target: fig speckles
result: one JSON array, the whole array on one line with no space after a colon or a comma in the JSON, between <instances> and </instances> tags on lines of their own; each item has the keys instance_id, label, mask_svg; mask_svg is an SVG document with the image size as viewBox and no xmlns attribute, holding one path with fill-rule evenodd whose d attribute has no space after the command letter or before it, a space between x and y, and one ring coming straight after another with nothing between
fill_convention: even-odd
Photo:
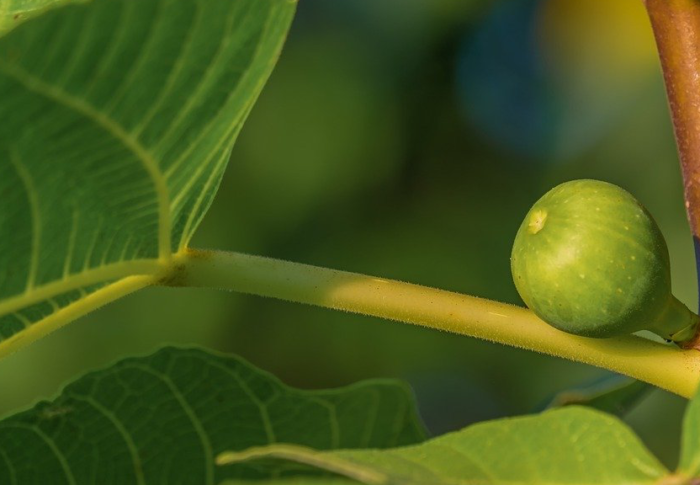
<instances>
[{"instance_id":1,"label":"fig speckles","mask_svg":"<svg viewBox=\"0 0 700 485\"><path fill-rule=\"evenodd\" d=\"M699 318L671 295L669 254L664 238L652 217L632 195L615 185L595 180L579 180L564 183L554 188L537 201L526 216L516 236L511 257L511 269L516 287L525 304L546 322L566 332L589 337L607 337L649 329L666 339L680 341L691 336Z\"/></svg>"}]
</instances>

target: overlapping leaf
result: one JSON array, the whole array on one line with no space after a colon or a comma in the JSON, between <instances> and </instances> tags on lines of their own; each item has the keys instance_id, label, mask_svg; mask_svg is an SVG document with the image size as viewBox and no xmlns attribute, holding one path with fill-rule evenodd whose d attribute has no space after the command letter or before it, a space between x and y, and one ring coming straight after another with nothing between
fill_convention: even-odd
<instances>
[{"instance_id":1,"label":"overlapping leaf","mask_svg":"<svg viewBox=\"0 0 700 485\"><path fill-rule=\"evenodd\" d=\"M616 418L587 408L569 407L530 417L507 419L484 423L418 445L388 450L371 450L320 452L295 446L275 445L222 456L224 462L241 464L259 458L279 458L312 465L354 479L352 483L406 485L457 485L490 484L518 485L531 484L611 484L657 484L670 474L649 452L626 426ZM298 485L316 485L315 478Z\"/></svg>"},{"instance_id":2,"label":"overlapping leaf","mask_svg":"<svg viewBox=\"0 0 700 485\"><path fill-rule=\"evenodd\" d=\"M154 280L144 279L125 280L134 275L157 275L174 253L183 249L210 204L229 156L231 146L276 60L294 12L293 0L94 0L90 3L56 7L24 23L0 39L0 269L0 348L27 328L32 336ZM4 0L4 9L32 5ZM98 292L90 301L85 296Z\"/></svg>"},{"instance_id":3,"label":"overlapping leaf","mask_svg":"<svg viewBox=\"0 0 700 485\"><path fill-rule=\"evenodd\" d=\"M204 483L230 485L340 485L353 483L406 485L539 484L635 484L688 483L700 476L699 397L692 402L686 415L682 459L677 473L673 475L655 459L625 424L608 414L575 405L537 415L486 422L422 443L423 433L406 387L389 381L373 381L333 391L297 391L236 358L217 356L198 350L169 348L145 358L124 360L108 369L87 375L65 389L59 398L0 422L0 483L22 484L47 483Z\"/></svg>"},{"instance_id":4,"label":"overlapping leaf","mask_svg":"<svg viewBox=\"0 0 700 485\"><path fill-rule=\"evenodd\" d=\"M554 408L572 405L582 405L620 416L625 414L642 400L654 388L649 384L616 374L610 373L592 383L572 389L566 390L556 394L548 404L547 408Z\"/></svg>"},{"instance_id":5,"label":"overlapping leaf","mask_svg":"<svg viewBox=\"0 0 700 485\"><path fill-rule=\"evenodd\" d=\"M253 367L238 358L213 355L199 350L166 348L149 357L124 360L108 369L90 374L67 387L57 399L0 422L0 483L17 485L72 484L213 484L227 478L264 478L292 472L300 467L279 462L266 464L254 463L240 467L215 467L215 455L227 449L241 449L277 442L292 442L321 449L397 446L422 441L423 435L407 386L391 381L374 381L330 391L300 391L285 386L272 376Z\"/></svg>"}]
</instances>

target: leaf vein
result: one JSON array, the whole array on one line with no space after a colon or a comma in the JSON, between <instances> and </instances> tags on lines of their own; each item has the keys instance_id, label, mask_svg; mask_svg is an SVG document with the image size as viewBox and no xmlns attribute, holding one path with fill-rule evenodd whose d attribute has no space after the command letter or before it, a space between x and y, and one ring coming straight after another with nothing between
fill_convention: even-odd
<instances>
[{"instance_id":1,"label":"leaf vein","mask_svg":"<svg viewBox=\"0 0 700 485\"><path fill-rule=\"evenodd\" d=\"M15 65L0 61L0 69L20 83L27 89L43 96L84 116L94 122L120 142L134 154L137 160L141 163L151 179L158 199L159 211L158 217L159 229L159 258L166 260L171 259L171 236L169 206L169 190L166 180L155 158L116 121L106 116L89 104L62 90L47 83Z\"/></svg>"},{"instance_id":2,"label":"leaf vein","mask_svg":"<svg viewBox=\"0 0 700 485\"><path fill-rule=\"evenodd\" d=\"M267 404L261 401L257 395L252 390L240 374L216 362L208 362L208 364L221 370L235 379L244 392L258 407L260 411L261 417L268 442L271 443L276 443L276 434L268 411Z\"/></svg>"},{"instance_id":3,"label":"leaf vein","mask_svg":"<svg viewBox=\"0 0 700 485\"><path fill-rule=\"evenodd\" d=\"M65 477L70 485L77 485L77 483L65 456L63 455L53 439L34 426L29 426L17 423L11 424L3 424L3 428L15 428L27 430L35 434L46 444L58 461L60 465Z\"/></svg>"},{"instance_id":4,"label":"leaf vein","mask_svg":"<svg viewBox=\"0 0 700 485\"><path fill-rule=\"evenodd\" d=\"M185 116L189 113L192 108L200 99L201 95L201 91L214 71L214 67L220 67L220 63L217 62L221 56L225 49L224 48L229 40L228 35L230 33L232 20L236 17L234 16L235 9L231 9L228 13L225 23L227 27L226 32L221 38L214 56L201 77L200 77L194 90L183 107L168 125L162 135L160 140L152 149L157 152L162 146L163 142L167 139ZM180 157L177 162L166 170L166 177L170 177L173 172L178 169L179 161L184 157ZM240 23L245 24L246 17ZM206 131L201 128L200 133Z\"/></svg>"},{"instance_id":5,"label":"leaf vein","mask_svg":"<svg viewBox=\"0 0 700 485\"><path fill-rule=\"evenodd\" d=\"M163 89L160 90L157 98L148 110L143 116L141 120L131 131L134 137L138 137L147 124L158 111L170 93L184 65L185 56L180 53L175 64L171 70L165 83ZM186 51L193 33L202 17L202 9L199 3L195 1L194 6L196 11L195 18L188 27L187 31L184 35L184 39L182 43L182 52Z\"/></svg>"},{"instance_id":6,"label":"leaf vein","mask_svg":"<svg viewBox=\"0 0 700 485\"><path fill-rule=\"evenodd\" d=\"M138 448L132 438L128 431L114 414L96 401L92 396L83 396L70 393L69 396L73 399L84 402L92 407L109 420L122 438L129 452L133 464L134 474L137 484L141 485L145 485L145 478L143 474L143 465L140 459Z\"/></svg>"},{"instance_id":7,"label":"leaf vein","mask_svg":"<svg viewBox=\"0 0 700 485\"><path fill-rule=\"evenodd\" d=\"M204 469L207 485L213 485L214 481L213 470L214 470L213 449L203 424L192 407L169 376L142 365L133 362L129 364L134 368L154 376L161 380L170 391L175 399L183 410L190 421L194 430L198 437L202 446L204 462Z\"/></svg>"},{"instance_id":8,"label":"leaf vein","mask_svg":"<svg viewBox=\"0 0 700 485\"><path fill-rule=\"evenodd\" d=\"M23 164L17 150L10 148L10 160L21 180L27 196L30 208L32 231L32 248L29 262L30 262L25 291L30 291L34 286L38 269L39 256L41 251L41 214L37 192L31 173Z\"/></svg>"},{"instance_id":9,"label":"leaf vein","mask_svg":"<svg viewBox=\"0 0 700 485\"><path fill-rule=\"evenodd\" d=\"M11 479L11 483L14 485L18 484L15 468L4 450L0 448L0 456L7 465L7 469Z\"/></svg>"}]
</instances>

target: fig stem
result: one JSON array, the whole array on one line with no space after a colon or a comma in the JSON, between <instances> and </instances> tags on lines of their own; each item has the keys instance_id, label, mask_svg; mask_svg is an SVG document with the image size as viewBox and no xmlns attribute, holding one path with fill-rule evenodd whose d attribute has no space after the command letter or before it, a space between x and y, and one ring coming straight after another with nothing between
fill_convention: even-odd
<instances>
[{"instance_id":1,"label":"fig stem","mask_svg":"<svg viewBox=\"0 0 700 485\"><path fill-rule=\"evenodd\" d=\"M694 336L700 320L699 316L692 312L681 302L675 296L670 295L669 303L665 312L650 328L655 333L682 346L686 342L692 340Z\"/></svg>"}]
</instances>

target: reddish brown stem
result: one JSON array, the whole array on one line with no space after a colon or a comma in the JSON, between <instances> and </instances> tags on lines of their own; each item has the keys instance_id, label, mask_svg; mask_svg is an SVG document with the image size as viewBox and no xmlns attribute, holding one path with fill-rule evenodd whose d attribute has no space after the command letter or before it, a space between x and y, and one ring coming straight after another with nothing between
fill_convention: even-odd
<instances>
[{"instance_id":1,"label":"reddish brown stem","mask_svg":"<svg viewBox=\"0 0 700 485\"><path fill-rule=\"evenodd\" d=\"M693 236L698 239L700 228L700 0L646 0L646 5L655 37L665 81L683 174L686 206Z\"/></svg>"},{"instance_id":2,"label":"reddish brown stem","mask_svg":"<svg viewBox=\"0 0 700 485\"><path fill-rule=\"evenodd\" d=\"M700 0L645 0L646 6L656 41L664 77L680 159L684 183L685 205L696 247L696 260L700 241ZM695 338L683 345L687 348L700 348L700 333L696 333Z\"/></svg>"}]
</instances>

